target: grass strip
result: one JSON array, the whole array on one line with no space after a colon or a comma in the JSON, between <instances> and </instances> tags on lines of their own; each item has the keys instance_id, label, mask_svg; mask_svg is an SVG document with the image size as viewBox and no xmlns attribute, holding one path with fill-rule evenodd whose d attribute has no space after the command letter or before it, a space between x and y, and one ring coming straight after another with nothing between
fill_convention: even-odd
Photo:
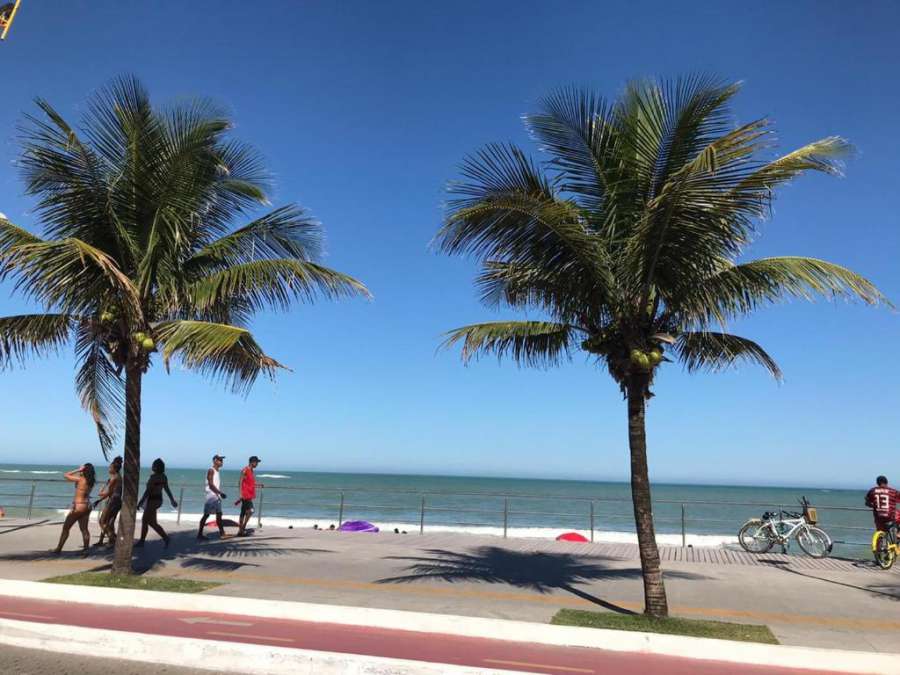
<instances>
[{"instance_id":1,"label":"grass strip","mask_svg":"<svg viewBox=\"0 0 900 675\"><path fill-rule=\"evenodd\" d=\"M42 581L49 583L130 589L184 593L198 593L223 585L219 583L162 577L149 577L142 575L114 575L107 572L85 572L49 578Z\"/></svg>"},{"instance_id":2,"label":"grass strip","mask_svg":"<svg viewBox=\"0 0 900 675\"><path fill-rule=\"evenodd\" d=\"M561 609L551 620L551 624L677 635L769 644L780 644L768 626L761 625L678 618L674 617L656 618L640 614L630 615L607 612L594 612L581 610Z\"/></svg>"}]
</instances>

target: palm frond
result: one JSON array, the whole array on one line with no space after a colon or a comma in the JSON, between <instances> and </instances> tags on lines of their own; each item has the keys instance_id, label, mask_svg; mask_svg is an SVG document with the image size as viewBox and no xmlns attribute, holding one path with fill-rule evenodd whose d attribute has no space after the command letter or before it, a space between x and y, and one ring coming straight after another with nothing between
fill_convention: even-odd
<instances>
[{"instance_id":1,"label":"palm frond","mask_svg":"<svg viewBox=\"0 0 900 675\"><path fill-rule=\"evenodd\" d=\"M0 367L4 367L14 361L23 362L29 356L44 356L55 353L68 342L70 333L76 320L73 316L66 314L33 314L4 317L0 318Z\"/></svg>"},{"instance_id":2,"label":"palm frond","mask_svg":"<svg viewBox=\"0 0 900 675\"><path fill-rule=\"evenodd\" d=\"M91 321L86 321L78 328L76 342L76 355L79 365L75 379L75 386L83 408L91 415L96 427L102 452L108 458L117 437L117 429L124 418L124 383L113 363L107 357L102 335L98 335Z\"/></svg>"},{"instance_id":3,"label":"palm frond","mask_svg":"<svg viewBox=\"0 0 900 675\"><path fill-rule=\"evenodd\" d=\"M3 217L0 217L0 281L9 273L10 269L7 260L9 256L9 252L16 247L21 245L39 243L43 241L41 238L15 225Z\"/></svg>"},{"instance_id":4,"label":"palm frond","mask_svg":"<svg viewBox=\"0 0 900 675\"><path fill-rule=\"evenodd\" d=\"M495 354L500 360L504 356L508 356L521 365L536 367L547 367L556 365L569 358L576 329L565 324L531 321L512 321L475 324L456 329L447 333L441 347L449 348L461 340L463 343L461 356L464 362L489 354Z\"/></svg>"},{"instance_id":5,"label":"palm frond","mask_svg":"<svg viewBox=\"0 0 900 675\"><path fill-rule=\"evenodd\" d=\"M249 331L235 326L197 321L180 320L163 322L154 326L154 333L158 342L163 343L162 353L167 370L173 357L179 359L187 369L196 371L211 378L225 381L236 392L247 392L261 373L273 378L276 371L285 367L264 353Z\"/></svg>"},{"instance_id":6,"label":"palm frond","mask_svg":"<svg viewBox=\"0 0 900 675\"><path fill-rule=\"evenodd\" d=\"M268 213L245 226L206 244L192 255L184 264L190 271L216 269L220 266L252 262L262 259L291 258L302 261L316 260L321 254L322 233L320 224L308 215L305 210L294 205L288 205Z\"/></svg>"},{"instance_id":7,"label":"palm frond","mask_svg":"<svg viewBox=\"0 0 900 675\"><path fill-rule=\"evenodd\" d=\"M451 254L468 253L484 259L523 263L557 270L566 269L589 276L598 275L608 263L601 246L592 238L580 211L575 203L559 199L549 181L521 151L513 146L491 145L467 159L462 172L470 182L453 184L450 189L454 196L444 225L438 233L437 240L441 249Z\"/></svg>"},{"instance_id":8,"label":"palm frond","mask_svg":"<svg viewBox=\"0 0 900 675\"><path fill-rule=\"evenodd\" d=\"M841 176L843 169L843 161L853 154L854 148L848 141L837 136L831 136L808 144L758 168L744 178L734 187L734 195L739 196L743 199L755 199L758 204L758 215L767 215L774 189L808 171L816 171L832 175Z\"/></svg>"},{"instance_id":9,"label":"palm frond","mask_svg":"<svg viewBox=\"0 0 900 675\"><path fill-rule=\"evenodd\" d=\"M775 303L790 297L812 301L816 297L858 299L870 305L881 304L893 307L887 298L868 280L846 268L826 261L804 257L770 257L728 267L687 292L683 296L669 298L669 311L686 322L698 322L703 325L713 322L724 323L734 317L748 313L765 303Z\"/></svg>"},{"instance_id":10,"label":"palm frond","mask_svg":"<svg viewBox=\"0 0 900 675\"><path fill-rule=\"evenodd\" d=\"M201 314L219 307L226 307L238 304L255 311L270 307L286 310L294 299L310 303L319 296L331 299L361 295L368 298L369 292L362 283L349 276L314 263L289 259L264 259L233 265L204 277L187 287L187 294L193 305Z\"/></svg>"},{"instance_id":11,"label":"palm frond","mask_svg":"<svg viewBox=\"0 0 900 675\"><path fill-rule=\"evenodd\" d=\"M122 307L128 311L140 322L141 307L137 292L129 279L106 253L78 239L69 238L62 240L53 240L16 246L8 251L5 257L8 272L16 278L15 289L48 307L61 307L73 314L91 314L96 310L99 298L112 295L118 298Z\"/></svg>"},{"instance_id":12,"label":"palm frond","mask_svg":"<svg viewBox=\"0 0 900 675\"><path fill-rule=\"evenodd\" d=\"M782 380L782 373L777 364L760 345L749 339L722 332L697 331L681 333L676 340L675 349L679 357L689 372L704 370L712 372L720 371L735 365L739 360L764 366L777 380Z\"/></svg>"},{"instance_id":13,"label":"palm frond","mask_svg":"<svg viewBox=\"0 0 900 675\"><path fill-rule=\"evenodd\" d=\"M561 189L574 195L581 206L592 211L600 211L610 195L616 196L614 185L621 177L615 154L620 131L614 122L613 106L594 94L575 87L565 87L557 90L541 100L538 113L526 115L524 121L531 134L541 143L541 148L552 154L551 165L562 173Z\"/></svg>"}]
</instances>

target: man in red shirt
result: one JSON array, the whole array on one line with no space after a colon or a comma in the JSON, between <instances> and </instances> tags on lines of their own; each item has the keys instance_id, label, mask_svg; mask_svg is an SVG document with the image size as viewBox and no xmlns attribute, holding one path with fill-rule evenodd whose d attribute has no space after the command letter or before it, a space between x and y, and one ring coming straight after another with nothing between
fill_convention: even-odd
<instances>
[{"instance_id":1,"label":"man in red shirt","mask_svg":"<svg viewBox=\"0 0 900 675\"><path fill-rule=\"evenodd\" d=\"M897 507L900 500L900 492L889 486L887 478L883 475L876 478L876 485L866 495L865 504L872 509L875 522L876 530L886 531L890 523L897 522Z\"/></svg>"},{"instance_id":2,"label":"man in red shirt","mask_svg":"<svg viewBox=\"0 0 900 675\"><path fill-rule=\"evenodd\" d=\"M248 465L241 470L239 481L239 489L240 499L234 504L241 503L241 508L239 522L238 536L248 536L246 529L248 523L254 511L253 499L255 499L256 491L256 484L254 471L261 460L256 456L251 456L248 461Z\"/></svg>"}]
</instances>

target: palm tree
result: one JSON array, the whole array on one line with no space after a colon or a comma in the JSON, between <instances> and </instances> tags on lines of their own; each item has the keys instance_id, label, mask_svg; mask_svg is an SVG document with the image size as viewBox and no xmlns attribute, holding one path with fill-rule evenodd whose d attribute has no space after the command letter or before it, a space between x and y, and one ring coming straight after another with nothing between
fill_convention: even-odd
<instances>
[{"instance_id":1,"label":"palm tree","mask_svg":"<svg viewBox=\"0 0 900 675\"><path fill-rule=\"evenodd\" d=\"M436 241L446 253L475 255L482 267L477 282L484 303L536 310L542 320L492 322L469 325L447 333L445 347L461 341L463 361L485 354L505 355L526 366L556 366L579 348L606 368L627 401L632 497L643 574L646 614L665 617L668 610L653 523L645 431L645 406L661 361L680 361L689 372L721 369L741 360L760 364L780 379L782 371L758 343L727 332L726 323L763 305L790 297L809 298L815 295L853 296L869 303L887 302L871 283L841 266L806 257L776 257L747 261L739 260L755 233L755 223L769 214L773 190L808 170L836 174L851 146L837 136L819 140L769 162L761 156L774 143L770 122L764 118L737 127L727 106L740 87L696 76L671 82L642 81L629 84L617 101L610 103L588 91L564 88L541 100L540 112L525 117L526 126L550 159L538 165L515 145L492 144L465 159L462 181L451 184L448 213Z\"/></svg>"},{"instance_id":2,"label":"palm tree","mask_svg":"<svg viewBox=\"0 0 900 675\"><path fill-rule=\"evenodd\" d=\"M155 109L146 91L135 78L122 77L94 96L77 132L46 101L36 100L41 115L27 117L22 129L22 168L28 194L35 196L45 239L0 219L0 276L15 278L15 290L43 306L45 313L0 318L0 364L55 352L73 339L78 365L75 384L83 406L94 418L104 456L112 449L124 413L124 495L113 573L130 573L139 478L142 380L157 353L167 369L174 359L186 368L223 381L236 391L247 392L261 373L271 377L283 366L264 352L246 326L256 311L269 307L285 309L294 301L368 294L361 282L315 262L320 251L321 227L297 206L282 206L251 220L250 211L267 203L268 176L256 151L228 137L231 124L223 110L203 99Z\"/></svg>"}]
</instances>

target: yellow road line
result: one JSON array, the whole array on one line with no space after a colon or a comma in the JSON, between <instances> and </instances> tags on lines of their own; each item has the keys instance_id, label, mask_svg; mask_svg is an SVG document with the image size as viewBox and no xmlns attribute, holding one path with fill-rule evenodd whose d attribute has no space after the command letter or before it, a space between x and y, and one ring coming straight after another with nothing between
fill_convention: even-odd
<instances>
[{"instance_id":1,"label":"yellow road line","mask_svg":"<svg viewBox=\"0 0 900 675\"><path fill-rule=\"evenodd\" d=\"M504 660L494 659L484 659L484 663L491 663L501 665L547 669L559 671L586 673L594 673L595 671L591 669L587 669L554 665Z\"/></svg>"},{"instance_id":2,"label":"yellow road line","mask_svg":"<svg viewBox=\"0 0 900 675\"><path fill-rule=\"evenodd\" d=\"M239 575L229 572L208 571L202 573L178 572L176 576L208 581L212 577L244 581L256 579L258 583L269 583L273 581L300 586L373 591L422 596L456 597L550 605L558 607L597 608L595 603L581 598L552 595L474 590L428 586L419 586L326 579L304 578L243 572ZM765 623L771 622L785 624L881 630L885 631L900 630L900 621L793 614L734 609L697 607L675 605L671 607L672 613L695 616L709 616L749 619ZM604 598L605 601L625 609L642 610L642 602L624 601Z\"/></svg>"},{"instance_id":3,"label":"yellow road line","mask_svg":"<svg viewBox=\"0 0 900 675\"><path fill-rule=\"evenodd\" d=\"M198 572L178 570L171 574L163 572L160 576L198 580L219 580L257 584L282 583L295 586L385 592L394 595L407 595L503 601L547 605L555 607L590 608L596 609L596 605L588 600L575 597L497 591L471 590L435 586L388 584L330 579L307 578L252 572L243 569L240 573L212 571ZM858 618L834 617L722 608L695 607L675 605L670 608L673 614L679 615L746 619L763 623L771 623L885 631L900 630L900 621ZM641 611L644 606L641 602L603 598L608 602L626 609ZM34 561L42 564L71 566L84 565L82 561L55 561Z\"/></svg>"},{"instance_id":4,"label":"yellow road line","mask_svg":"<svg viewBox=\"0 0 900 675\"><path fill-rule=\"evenodd\" d=\"M296 641L292 639L269 636L264 636L248 634L228 632L210 631L206 631L207 635L234 637L259 640L275 641L291 643Z\"/></svg>"}]
</instances>

